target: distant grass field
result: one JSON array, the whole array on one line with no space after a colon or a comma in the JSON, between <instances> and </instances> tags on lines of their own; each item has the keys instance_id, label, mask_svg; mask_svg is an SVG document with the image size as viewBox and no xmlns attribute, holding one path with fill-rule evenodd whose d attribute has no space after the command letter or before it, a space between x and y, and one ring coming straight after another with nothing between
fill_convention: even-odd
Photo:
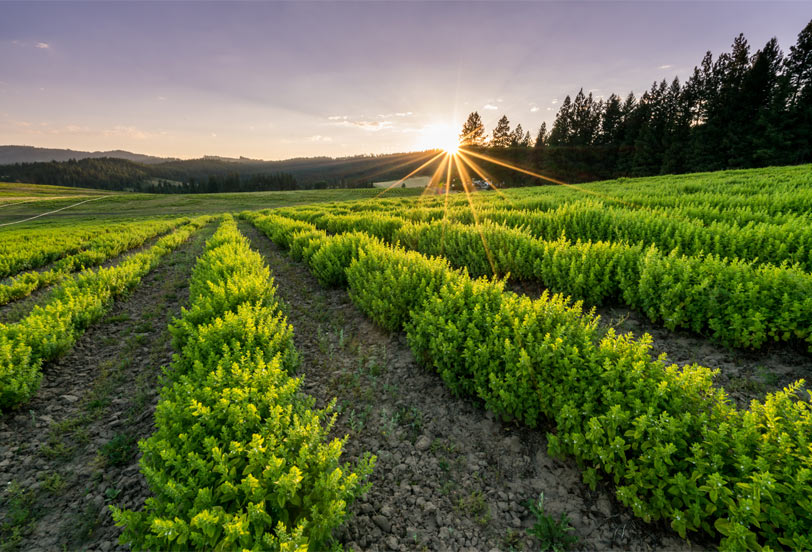
<instances>
[{"instance_id":1,"label":"distant grass field","mask_svg":"<svg viewBox=\"0 0 812 552\"><path fill-rule=\"evenodd\" d=\"M427 176L417 176L407 179L404 183L406 184L405 188L425 188L428 184L431 178ZM391 181L375 182L374 185L377 188L387 188L399 182L398 180L389 180ZM400 183L397 187L402 187Z\"/></svg>"},{"instance_id":2,"label":"distant grass field","mask_svg":"<svg viewBox=\"0 0 812 552\"><path fill-rule=\"evenodd\" d=\"M110 219L208 214L262 209L315 203L373 198L381 194L385 197L417 196L422 190L415 188L397 188L384 192L379 189L311 190L301 191L259 192L216 194L143 194L28 184L0 183L0 224L18 221L47 212L63 208L92 197L111 196L83 204L22 224L31 225L89 218L106 218ZM15 224L6 228L21 228Z\"/></svg>"}]
</instances>

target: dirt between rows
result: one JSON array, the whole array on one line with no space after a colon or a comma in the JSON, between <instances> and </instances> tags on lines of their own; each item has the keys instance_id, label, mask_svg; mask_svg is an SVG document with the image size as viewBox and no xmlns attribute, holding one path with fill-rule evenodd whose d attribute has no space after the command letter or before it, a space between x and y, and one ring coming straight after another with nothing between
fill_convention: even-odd
<instances>
[{"instance_id":1,"label":"dirt between rows","mask_svg":"<svg viewBox=\"0 0 812 552\"><path fill-rule=\"evenodd\" d=\"M752 400L763 400L767 393L778 391L800 379L808 380L812 373L812 356L800 345L792 345L785 343L771 343L758 350L749 350L727 347L708 338L683 330L670 330L659 324L653 322L643 314L622 305L609 305L595 308L595 314L600 316L600 326L604 328L614 327L619 334L630 332L636 336L642 336L645 332L652 336L652 355L666 354L667 362L683 366L696 363L719 371L714 382L725 389L730 397L739 408L748 408ZM525 282L511 282L508 288L537 299L546 289L540 285Z\"/></svg>"},{"instance_id":2,"label":"dirt between rows","mask_svg":"<svg viewBox=\"0 0 812 552\"><path fill-rule=\"evenodd\" d=\"M42 385L32 400L17 410L0 414L0 550L109 550L122 548L116 543L121 530L114 525L107 505L132 508L141 506L150 492L138 468L137 440L151 435L161 367L169 363L173 352L167 325L188 300L188 280L195 258L202 252L205 239L213 233L213 224L197 232L148 274L128 297L118 299L106 317L88 329L68 354L44 366Z\"/></svg>"},{"instance_id":3,"label":"dirt between rows","mask_svg":"<svg viewBox=\"0 0 812 552\"><path fill-rule=\"evenodd\" d=\"M543 492L545 512L557 520L565 514L578 540L575 550L696 550L702 547L683 540L662 525L644 524L618 503L606 486L592 492L581 480L580 472L572 460L556 460L547 455L545 432L502 422L472 399L453 397L437 374L417 364L401 332L390 334L373 325L351 302L345 289L323 289L303 264L291 260L255 228L243 221L239 226L268 262L295 333L295 343L301 357L299 373L304 379L303 388L322 407L335 397L339 414L334 434L347 437L344 458L351 462L368 451L378 456L369 493L351 506L349 520L335 535L348 550L462 550L479 551L538 550L541 543L526 532L536 520L527 505Z\"/></svg>"}]
</instances>

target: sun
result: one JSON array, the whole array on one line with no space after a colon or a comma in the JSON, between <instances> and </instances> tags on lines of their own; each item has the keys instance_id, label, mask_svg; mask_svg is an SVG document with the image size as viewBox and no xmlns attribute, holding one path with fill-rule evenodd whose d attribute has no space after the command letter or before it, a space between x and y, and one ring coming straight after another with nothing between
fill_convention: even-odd
<instances>
[{"instance_id":1,"label":"sun","mask_svg":"<svg viewBox=\"0 0 812 552\"><path fill-rule=\"evenodd\" d=\"M455 155L459 147L459 139L455 127L449 124L431 124L425 126L419 130L417 146L421 149L439 149L450 155Z\"/></svg>"}]
</instances>

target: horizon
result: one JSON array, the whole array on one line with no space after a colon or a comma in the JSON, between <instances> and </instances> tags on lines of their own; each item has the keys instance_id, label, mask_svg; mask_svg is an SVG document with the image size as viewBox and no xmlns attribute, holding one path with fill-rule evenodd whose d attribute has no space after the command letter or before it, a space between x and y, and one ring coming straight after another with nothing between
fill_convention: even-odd
<instances>
[{"instance_id":1,"label":"horizon","mask_svg":"<svg viewBox=\"0 0 812 552\"><path fill-rule=\"evenodd\" d=\"M582 88L600 98L612 93L641 95L655 81L677 77L684 82L708 50L715 56L728 50L733 38L742 32L755 52L774 35L786 54L809 16L809 3L736 3L716 3L639 3L339 4L146 4L37 3L4 3L8 15L0 24L0 99L0 141L12 145L87 151L122 150L159 157L198 159L206 156L277 161L299 158L380 155L440 148L458 134L469 112L479 111L488 133L502 114L534 135L543 121L550 127L562 99ZM454 29L464 29L463 40Z\"/></svg>"}]
</instances>

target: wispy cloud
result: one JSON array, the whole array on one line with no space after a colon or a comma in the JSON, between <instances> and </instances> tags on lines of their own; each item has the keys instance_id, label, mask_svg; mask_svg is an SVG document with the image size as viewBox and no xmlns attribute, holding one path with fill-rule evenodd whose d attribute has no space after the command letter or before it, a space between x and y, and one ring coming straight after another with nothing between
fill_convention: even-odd
<instances>
[{"instance_id":1,"label":"wispy cloud","mask_svg":"<svg viewBox=\"0 0 812 552\"><path fill-rule=\"evenodd\" d=\"M534 105L535 106L530 107L530 112L533 113L537 112L541 109L539 107Z\"/></svg>"},{"instance_id":2,"label":"wispy cloud","mask_svg":"<svg viewBox=\"0 0 812 552\"><path fill-rule=\"evenodd\" d=\"M659 69L664 70L669 69L674 67L674 66L670 64L666 64L658 67Z\"/></svg>"},{"instance_id":3,"label":"wispy cloud","mask_svg":"<svg viewBox=\"0 0 812 552\"><path fill-rule=\"evenodd\" d=\"M387 120L350 120L348 116L332 116L327 118L334 124L340 126L361 128L361 129L373 132L391 128L394 126L393 121Z\"/></svg>"},{"instance_id":4,"label":"wispy cloud","mask_svg":"<svg viewBox=\"0 0 812 552\"><path fill-rule=\"evenodd\" d=\"M353 121L348 124L362 128L366 130L375 132L393 127L393 121Z\"/></svg>"},{"instance_id":5,"label":"wispy cloud","mask_svg":"<svg viewBox=\"0 0 812 552\"><path fill-rule=\"evenodd\" d=\"M407 112L397 112L386 114L379 114L378 117L384 119L390 118L393 117L398 117L402 118L407 117L411 117L413 114L412 110Z\"/></svg>"},{"instance_id":6,"label":"wispy cloud","mask_svg":"<svg viewBox=\"0 0 812 552\"><path fill-rule=\"evenodd\" d=\"M149 133L132 126L117 125L109 129L103 131L103 135L109 137L121 137L142 140L150 138L152 135Z\"/></svg>"},{"instance_id":7,"label":"wispy cloud","mask_svg":"<svg viewBox=\"0 0 812 552\"><path fill-rule=\"evenodd\" d=\"M334 141L332 137L319 135L314 135L308 138L308 140L312 142L316 142L327 143Z\"/></svg>"},{"instance_id":8,"label":"wispy cloud","mask_svg":"<svg viewBox=\"0 0 812 552\"><path fill-rule=\"evenodd\" d=\"M484 110L497 110L498 108L496 105L492 104L485 104L483 107Z\"/></svg>"},{"instance_id":9,"label":"wispy cloud","mask_svg":"<svg viewBox=\"0 0 812 552\"><path fill-rule=\"evenodd\" d=\"M559 100L557 99L553 99L551 102L552 105L554 105L558 104Z\"/></svg>"},{"instance_id":10,"label":"wispy cloud","mask_svg":"<svg viewBox=\"0 0 812 552\"><path fill-rule=\"evenodd\" d=\"M50 45L48 43L44 42L37 42L35 45L36 48L41 49L49 49L50 47Z\"/></svg>"}]
</instances>

